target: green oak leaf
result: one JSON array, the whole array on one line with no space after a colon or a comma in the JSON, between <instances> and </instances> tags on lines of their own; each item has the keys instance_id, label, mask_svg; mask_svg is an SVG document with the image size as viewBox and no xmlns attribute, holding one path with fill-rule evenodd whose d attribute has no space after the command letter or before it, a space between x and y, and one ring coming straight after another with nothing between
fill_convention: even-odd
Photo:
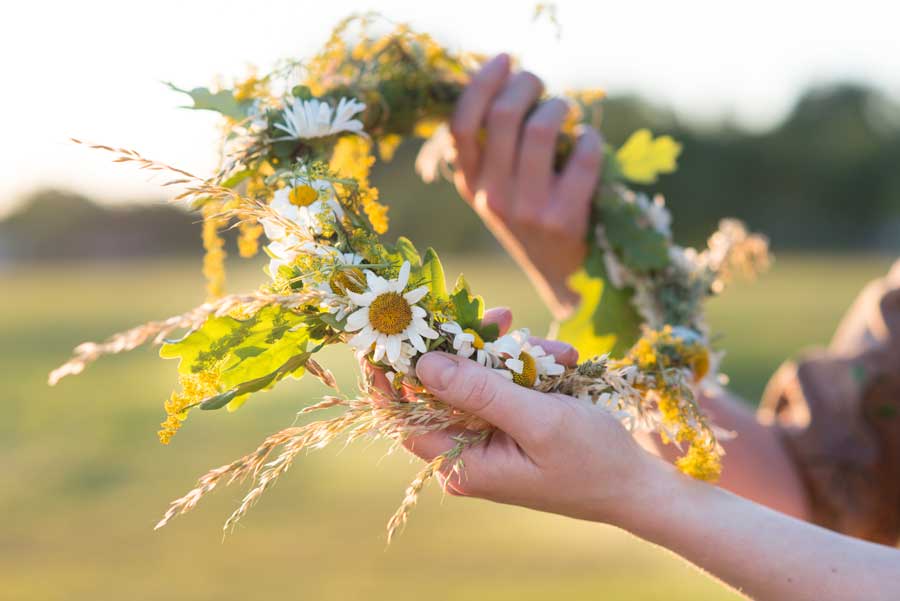
<instances>
[{"instance_id":1,"label":"green oak leaf","mask_svg":"<svg viewBox=\"0 0 900 601\"><path fill-rule=\"evenodd\" d=\"M270 306L262 309L250 318L242 320L227 316L209 318L202 326L178 340L167 341L159 351L162 358L179 358L179 373L195 373L205 370L214 369L218 371L221 385L230 389L240 388L245 382L253 381L272 373L279 373L278 378L269 381L271 385L286 375L302 376L302 369L285 372L277 372L291 357L305 351L310 338L308 329L303 317L277 306ZM229 405L230 410L236 409L244 400L232 396L233 404Z\"/></svg>"},{"instance_id":2,"label":"green oak leaf","mask_svg":"<svg viewBox=\"0 0 900 601\"><path fill-rule=\"evenodd\" d=\"M182 89L169 82L165 82L171 89L187 95L191 98L193 105L183 107L196 110L211 110L238 121L245 119L252 101L240 101L235 98L231 90L221 90L217 92L212 92L207 88L199 87L188 90Z\"/></svg>"},{"instance_id":3,"label":"green oak leaf","mask_svg":"<svg viewBox=\"0 0 900 601\"><path fill-rule=\"evenodd\" d=\"M245 381L223 392L208 398L201 402L199 406L201 410L215 410L227 406L232 410L240 406L251 393L271 388L278 381L289 375L295 375L302 372L312 353L308 352L302 352L291 357L274 370L251 380Z\"/></svg>"},{"instance_id":4,"label":"green oak leaf","mask_svg":"<svg viewBox=\"0 0 900 601\"><path fill-rule=\"evenodd\" d=\"M635 205L624 200L617 195L605 194L596 208L608 242L624 264L635 271L642 272L665 268L669 262L668 248L670 243L665 236L648 225L640 223L640 209Z\"/></svg>"}]
</instances>

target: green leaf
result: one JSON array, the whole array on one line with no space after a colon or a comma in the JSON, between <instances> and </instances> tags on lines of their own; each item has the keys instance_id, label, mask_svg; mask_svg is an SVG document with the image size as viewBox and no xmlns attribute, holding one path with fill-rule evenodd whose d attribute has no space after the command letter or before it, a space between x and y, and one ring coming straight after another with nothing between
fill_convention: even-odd
<instances>
[{"instance_id":1,"label":"green leaf","mask_svg":"<svg viewBox=\"0 0 900 601\"><path fill-rule=\"evenodd\" d=\"M231 387L246 381L257 378L276 369L299 351L305 351L309 340L308 331L304 326L299 329L289 331L265 348L249 347L255 351L251 353L241 352L248 350L242 348L234 352L234 362L223 370L220 377L220 381L224 386Z\"/></svg>"},{"instance_id":2,"label":"green leaf","mask_svg":"<svg viewBox=\"0 0 900 601\"><path fill-rule=\"evenodd\" d=\"M581 270L571 278L569 284L581 297L581 303L573 316L561 324L559 332L559 339L576 347L583 358L609 353L616 357L622 357L639 337L641 320L631 302L632 292L628 289L618 289L609 283L604 266L601 249L594 247Z\"/></svg>"},{"instance_id":3,"label":"green leaf","mask_svg":"<svg viewBox=\"0 0 900 601\"><path fill-rule=\"evenodd\" d=\"M471 328L476 329L480 327L482 318L484 313L484 302L481 296L472 296L467 289L460 289L452 294L450 298L454 308L454 312L457 323L463 328Z\"/></svg>"},{"instance_id":4,"label":"green leaf","mask_svg":"<svg viewBox=\"0 0 900 601\"><path fill-rule=\"evenodd\" d=\"M310 334L304 317L277 306L264 307L249 319L240 320L227 316L210 318L199 328L189 333L179 340L166 342L160 350L160 355L165 358L179 358L179 373L196 373L206 370L218 371L220 385L232 389L275 372L292 357L306 350ZM224 404L234 401L228 408L233 411L243 400L232 395ZM288 374L298 378L302 375L301 371L281 373L278 378L271 380L270 385Z\"/></svg>"},{"instance_id":5,"label":"green leaf","mask_svg":"<svg viewBox=\"0 0 900 601\"><path fill-rule=\"evenodd\" d=\"M496 323L491 323L487 324L482 324L475 328L474 328L482 339L488 342L494 342L499 336L499 325Z\"/></svg>"},{"instance_id":6,"label":"green leaf","mask_svg":"<svg viewBox=\"0 0 900 601\"><path fill-rule=\"evenodd\" d=\"M610 245L626 266L636 271L646 271L665 268L669 263L669 256L668 252L669 242L666 236L649 226L641 223L641 211L635 204L627 202L616 194L605 194L597 207L599 217Z\"/></svg>"},{"instance_id":7,"label":"green leaf","mask_svg":"<svg viewBox=\"0 0 900 601\"><path fill-rule=\"evenodd\" d=\"M463 274L459 274L455 283L453 291L453 294L457 294L458 292L463 291L470 292L471 288Z\"/></svg>"},{"instance_id":8,"label":"green leaf","mask_svg":"<svg viewBox=\"0 0 900 601\"><path fill-rule=\"evenodd\" d=\"M199 406L201 410L215 410L240 400L251 393L270 388L283 377L301 372L312 354L308 352L302 352L291 357L276 369L255 379L243 382L226 391L208 398L201 402Z\"/></svg>"},{"instance_id":9,"label":"green leaf","mask_svg":"<svg viewBox=\"0 0 900 601\"><path fill-rule=\"evenodd\" d=\"M169 82L165 82L171 89L190 96L194 105L183 107L196 110L211 110L238 121L243 120L247 115L252 101L238 101L231 90L223 90L213 93L208 88L198 87L191 90L182 89Z\"/></svg>"},{"instance_id":10,"label":"green leaf","mask_svg":"<svg viewBox=\"0 0 900 601\"><path fill-rule=\"evenodd\" d=\"M437 254L433 248L429 247L426 251L423 259L422 268L422 278L429 287L434 298L440 300L448 300L448 295L443 267Z\"/></svg>"},{"instance_id":11,"label":"green leaf","mask_svg":"<svg viewBox=\"0 0 900 601\"><path fill-rule=\"evenodd\" d=\"M401 256L403 260L408 261L410 264L413 272L416 272L422 265L422 260L414 244L407 238L400 236L396 242L393 251Z\"/></svg>"},{"instance_id":12,"label":"green leaf","mask_svg":"<svg viewBox=\"0 0 900 601\"><path fill-rule=\"evenodd\" d=\"M291 92L291 96L297 99L306 100L313 98L312 90L307 86L303 85L297 85L292 88Z\"/></svg>"},{"instance_id":13,"label":"green leaf","mask_svg":"<svg viewBox=\"0 0 900 601\"><path fill-rule=\"evenodd\" d=\"M164 358L180 358L179 373L195 373L233 362L233 354L241 348L270 346L292 329L304 323L304 318L294 313L277 306L270 306L262 309L248 319L240 320L227 316L208 318L201 327L190 332L179 340L169 340L160 348L160 356Z\"/></svg>"}]
</instances>

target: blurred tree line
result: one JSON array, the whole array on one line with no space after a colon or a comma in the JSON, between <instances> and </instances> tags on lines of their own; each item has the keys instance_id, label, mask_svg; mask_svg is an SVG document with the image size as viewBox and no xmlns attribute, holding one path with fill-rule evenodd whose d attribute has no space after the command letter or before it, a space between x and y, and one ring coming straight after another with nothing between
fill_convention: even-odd
<instances>
[{"instance_id":1,"label":"blurred tree line","mask_svg":"<svg viewBox=\"0 0 900 601\"><path fill-rule=\"evenodd\" d=\"M748 132L729 123L699 124L682 119L672 111L635 96L610 97L603 105L603 132L609 142L619 146L633 130L648 126L655 134L669 133L684 144L678 174L664 177L651 191L663 193L675 215L675 237L682 243L700 245L722 216L736 216L771 237L775 249L877 250L900 253L900 104L876 89L860 84L841 83L812 88L801 96L781 123L765 132ZM200 252L199 234L195 217L165 204L127 203L115 207L99 206L82 197L60 190L37 191L0 225L0 258L7 260L156 255ZM391 207L392 233L410 236L419 246L431 245L448 252L481 251L497 248L491 237L447 181L429 185L420 182L411 168L419 143L411 141L401 146L392 162L378 164L372 178Z\"/></svg>"}]
</instances>

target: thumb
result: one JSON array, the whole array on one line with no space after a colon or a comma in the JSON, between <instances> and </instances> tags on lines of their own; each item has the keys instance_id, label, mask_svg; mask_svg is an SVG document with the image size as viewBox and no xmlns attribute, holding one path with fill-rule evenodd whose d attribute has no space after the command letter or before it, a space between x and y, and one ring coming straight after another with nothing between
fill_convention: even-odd
<instances>
[{"instance_id":1,"label":"thumb","mask_svg":"<svg viewBox=\"0 0 900 601\"><path fill-rule=\"evenodd\" d=\"M520 386L496 372L465 358L441 352L431 352L422 356L417 363L416 372L423 385L440 400L458 409L478 416L507 433L524 447L538 445L552 433L559 420L559 403L549 395Z\"/></svg>"}]
</instances>

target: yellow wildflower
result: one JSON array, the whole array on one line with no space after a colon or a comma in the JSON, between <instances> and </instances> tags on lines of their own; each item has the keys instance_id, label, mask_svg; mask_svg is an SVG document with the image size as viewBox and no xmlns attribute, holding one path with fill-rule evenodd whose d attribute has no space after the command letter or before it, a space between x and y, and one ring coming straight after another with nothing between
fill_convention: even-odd
<instances>
[{"instance_id":1,"label":"yellow wildflower","mask_svg":"<svg viewBox=\"0 0 900 601\"><path fill-rule=\"evenodd\" d=\"M237 243L238 247L239 255L244 258L251 258L257 254L259 247L259 239L263 231L262 226L258 224L255 220L251 221L241 221L238 228L239 232Z\"/></svg>"},{"instance_id":2,"label":"yellow wildflower","mask_svg":"<svg viewBox=\"0 0 900 601\"><path fill-rule=\"evenodd\" d=\"M376 158L371 154L371 143L360 136L346 136L339 139L336 145L329 165L330 169L341 177L356 180L359 186L359 196L363 209L373 228L377 233L382 234L386 232L388 228L387 207L378 202L378 190L369 184L369 172Z\"/></svg>"},{"instance_id":3,"label":"yellow wildflower","mask_svg":"<svg viewBox=\"0 0 900 601\"><path fill-rule=\"evenodd\" d=\"M218 216L220 208L219 204L214 202L207 202L202 208L203 223L202 228L202 240L205 251L203 263L203 274L207 281L207 296L209 300L214 300L224 295L225 271L225 261L226 253L224 249L224 240L219 233L220 227L224 226L222 218Z\"/></svg>"},{"instance_id":4,"label":"yellow wildflower","mask_svg":"<svg viewBox=\"0 0 900 601\"><path fill-rule=\"evenodd\" d=\"M161 428L158 433L161 444L168 444L187 416L190 406L218 393L218 385L219 375L217 371L203 371L198 373L185 374L179 375L179 382L182 388L180 392L173 392L164 405L167 416L166 420L160 424Z\"/></svg>"}]
</instances>

